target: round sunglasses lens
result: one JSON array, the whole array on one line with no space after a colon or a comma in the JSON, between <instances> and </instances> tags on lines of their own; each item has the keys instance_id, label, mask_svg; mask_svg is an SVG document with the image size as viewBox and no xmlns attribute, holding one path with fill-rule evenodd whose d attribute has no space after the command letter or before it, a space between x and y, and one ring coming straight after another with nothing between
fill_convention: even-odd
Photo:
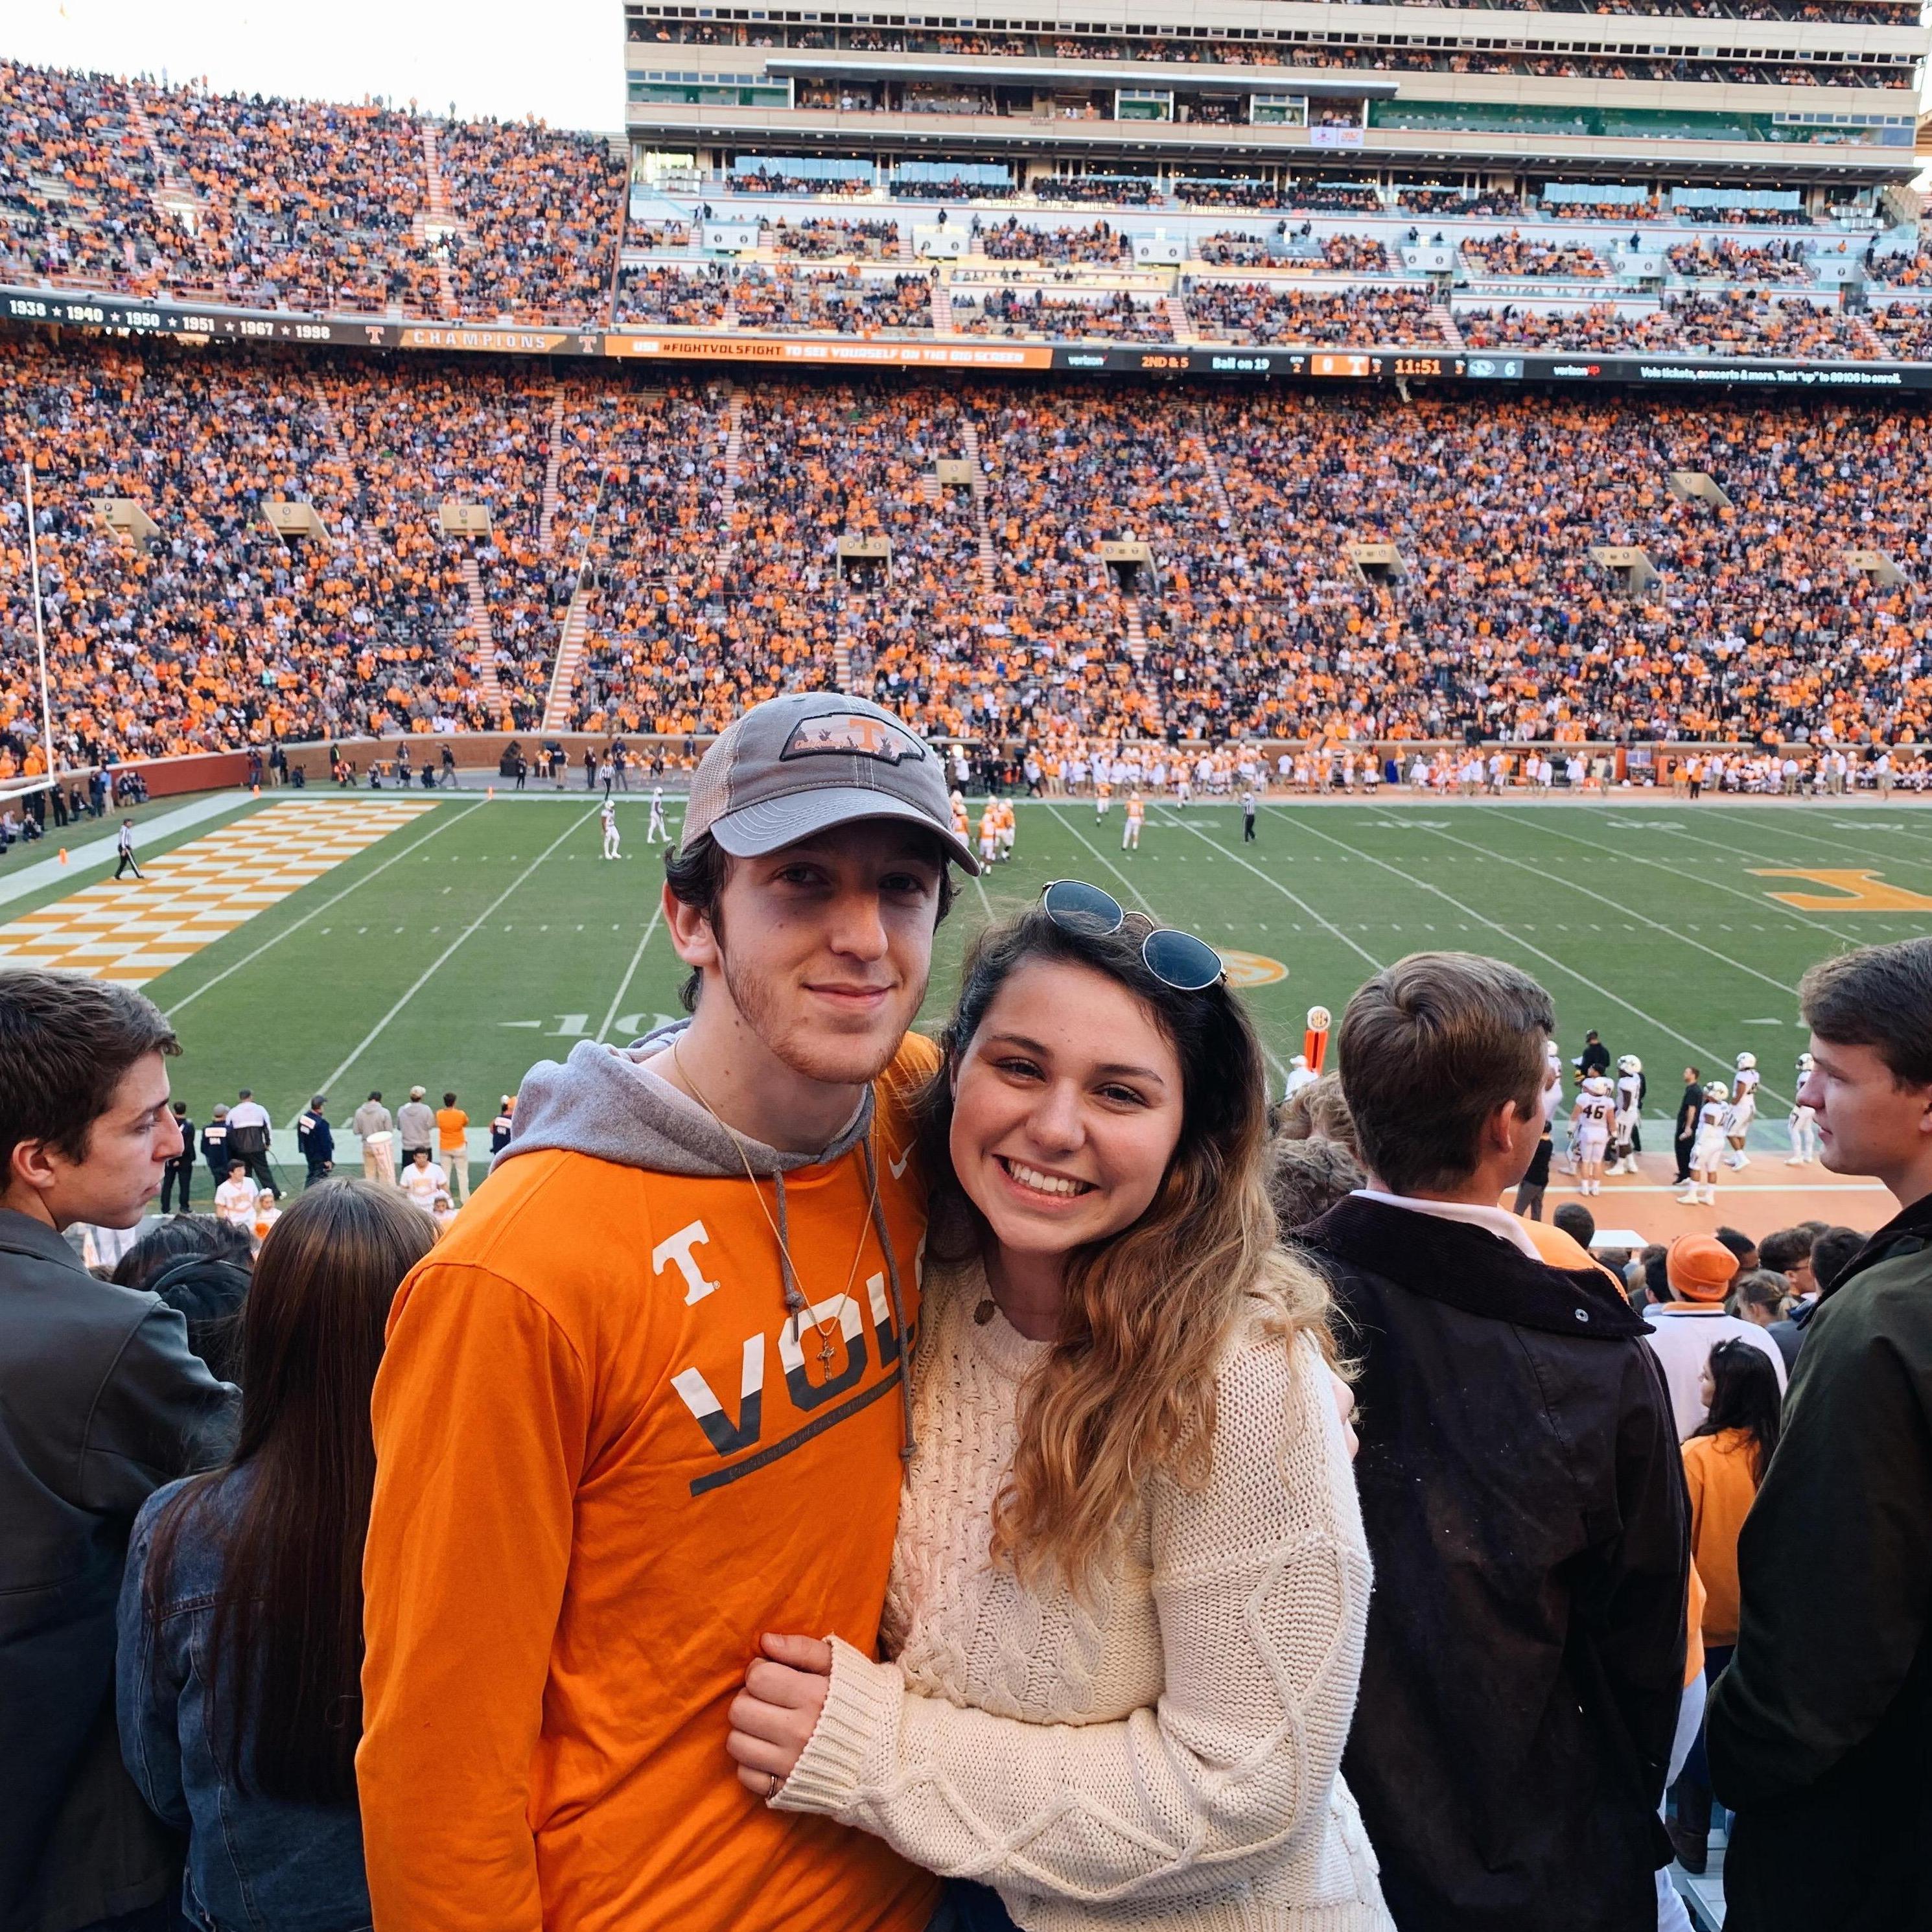
<instances>
[{"instance_id":1,"label":"round sunglasses lens","mask_svg":"<svg viewBox=\"0 0 1932 1932\"><path fill-rule=\"evenodd\" d=\"M1112 896L1100 889L1078 880L1062 880L1052 883L1043 894L1042 904L1050 918L1066 927L1104 934L1117 932L1125 921L1122 908Z\"/></svg>"},{"instance_id":2,"label":"round sunglasses lens","mask_svg":"<svg viewBox=\"0 0 1932 1932\"><path fill-rule=\"evenodd\" d=\"M1202 991L1220 981L1224 974L1223 963L1217 952L1202 940L1184 932L1164 928L1150 934L1142 949L1143 960L1150 971L1166 984L1178 990Z\"/></svg>"}]
</instances>

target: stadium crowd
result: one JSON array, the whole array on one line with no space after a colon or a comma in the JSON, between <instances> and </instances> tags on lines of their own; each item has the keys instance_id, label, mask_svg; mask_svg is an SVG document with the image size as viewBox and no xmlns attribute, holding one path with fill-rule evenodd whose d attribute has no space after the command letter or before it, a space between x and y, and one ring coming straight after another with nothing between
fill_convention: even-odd
<instances>
[{"instance_id":1,"label":"stadium crowd","mask_svg":"<svg viewBox=\"0 0 1932 1932\"><path fill-rule=\"evenodd\" d=\"M491 1171L467 1202L467 1120L454 1094L356 1110L365 1175L343 1179L323 1096L298 1121L308 1184L284 1205L266 1164L269 1114L245 1091L200 1137L170 1090L176 1034L139 991L74 973L0 970L0 1727L12 1802L0 1814L0 1906L45 1932L390 1922L482 1928L565 1916L711 1928L1092 1932L1125 1922L1642 1932L1690 1924L1669 1868L1706 1870L1720 1807L1731 1932L1909 1931L1923 1921L1932 1543L1932 939L1841 950L1798 989L1810 1040L1793 1103L1832 1173L1876 1178L1897 1210L1872 1233L1816 1223L1613 1248L1578 1201L1543 1220L1555 1122L1570 1099L1582 1192L1610 1137L1610 1048L1588 1032L1568 1094L1550 994L1500 959L1424 952L1375 970L1271 1099L1262 1041L1211 947L1066 879L973 941L938 1041L911 1034L958 870L978 870L940 758L862 700L806 692L741 714L698 772L664 895L691 1017L627 1049L587 1043L532 1070L493 1124ZM800 974L854 971L859 933L884 974L862 1014L797 998ZM1691 1066L1677 1117L1694 1172L1732 1130ZM1008 412L1003 440L1032 474L1054 428ZM196 1154L226 1172L212 1221L187 1212ZM1070 1801L1131 1828L1056 1833Z\"/></svg>"},{"instance_id":2,"label":"stadium crowd","mask_svg":"<svg viewBox=\"0 0 1932 1932\"><path fill-rule=\"evenodd\" d=\"M628 167L603 139L520 122L436 121L377 106L226 95L1 62L0 271L17 280L55 279L256 307L584 323L604 320L622 219Z\"/></svg>"},{"instance_id":3,"label":"stadium crowd","mask_svg":"<svg viewBox=\"0 0 1932 1932\"><path fill-rule=\"evenodd\" d=\"M1267 736L1330 742L1438 738L1783 740L1826 732L1852 746L1924 742L1932 725L1924 547L1912 510L1932 430L1912 403L1763 404L1750 417L1654 400L1415 398L1240 392L1187 398L1090 389L1057 397L992 378L961 394L888 376L852 383L763 379L737 392L745 441L730 474L731 395L724 388L586 368L558 385L529 364L230 354L19 340L0 360L0 433L33 454L58 756L67 764L285 740L538 724L574 596L590 654L568 713L586 729L709 730L754 694L858 676L938 732L1037 739ZM1 503L0 771L39 766L38 694L22 505ZM1604 544L1640 548L1658 580L1632 596L1590 560ZM153 519L148 547L100 524L95 501L122 498ZM1711 474L1731 507L1678 502L1664 482L1676 468ZM450 501L488 511L488 536L446 535L439 512ZM275 502L313 508L318 533L278 535L266 513ZM938 486L934 465L977 456L980 494ZM884 536L892 553L841 569L838 538ZM1358 572L1351 546L1392 544L1397 566ZM1098 559L1112 539L1148 545L1146 562Z\"/></svg>"}]
</instances>

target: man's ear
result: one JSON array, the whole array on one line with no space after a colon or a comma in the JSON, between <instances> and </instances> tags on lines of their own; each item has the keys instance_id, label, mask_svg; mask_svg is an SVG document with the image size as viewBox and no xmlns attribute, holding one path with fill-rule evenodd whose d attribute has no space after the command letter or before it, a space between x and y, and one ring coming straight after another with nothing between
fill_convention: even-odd
<instances>
[{"instance_id":1,"label":"man's ear","mask_svg":"<svg viewBox=\"0 0 1932 1932\"><path fill-rule=\"evenodd\" d=\"M662 889L662 903L664 920L674 951L683 964L700 970L719 964L720 955L711 922L704 913L676 896L668 882Z\"/></svg>"}]
</instances>

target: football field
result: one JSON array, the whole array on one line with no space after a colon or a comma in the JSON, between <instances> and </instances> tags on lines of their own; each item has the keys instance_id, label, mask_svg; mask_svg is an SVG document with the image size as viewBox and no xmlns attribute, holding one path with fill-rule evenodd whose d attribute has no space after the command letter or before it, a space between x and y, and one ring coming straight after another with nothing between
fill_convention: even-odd
<instances>
[{"instance_id":1,"label":"football field","mask_svg":"<svg viewBox=\"0 0 1932 1932\"><path fill-rule=\"evenodd\" d=\"M1408 952L1439 947L1492 952L1536 974L1556 998L1566 1059L1594 1027L1612 1052L1641 1054L1651 1083L1649 1148L1669 1148L1668 1120L1687 1062L1714 1078L1752 1051L1765 1076L1754 1180L1783 1184L1784 1121L1800 1048L1795 988L1807 964L1844 946L1932 932L1932 810L1854 804L1432 802L1265 804L1250 844L1234 807L1150 804L1139 850L1122 851L1123 815L1071 799L1021 803L1016 859L964 887L940 938L922 1025L935 1024L953 994L962 942L988 917L1027 903L1050 878L1078 876L1216 946L1245 992L1280 1078L1313 1004L1339 1010L1367 974ZM626 1040L675 1012L681 973L658 915L659 852L645 844L646 803L619 794L622 857L601 860L596 800L581 793L500 797L310 791L151 807L140 883L83 866L34 884L16 854L0 878L0 962L74 964L141 984L176 1024L184 1045L175 1083L198 1122L248 1084L280 1123L322 1091L339 1126L372 1087L394 1106L412 1084L458 1092L478 1132L530 1065L586 1040ZM1882 1218L1862 1198L1837 1218ZM278 1134L278 1163L294 1160L292 1136Z\"/></svg>"}]
</instances>

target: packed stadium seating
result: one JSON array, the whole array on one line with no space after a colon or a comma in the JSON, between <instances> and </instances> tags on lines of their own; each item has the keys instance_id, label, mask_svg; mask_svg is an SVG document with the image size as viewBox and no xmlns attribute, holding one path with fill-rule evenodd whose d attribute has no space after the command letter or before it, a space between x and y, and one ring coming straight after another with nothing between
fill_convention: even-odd
<instances>
[{"instance_id":1,"label":"packed stadium seating","mask_svg":"<svg viewBox=\"0 0 1932 1932\"><path fill-rule=\"evenodd\" d=\"M764 692L844 677L946 734L1110 737L1133 731L1314 737L1756 736L1832 723L1843 737L1909 738L1932 728L1932 615L1918 484L1932 458L1932 415L1912 401L1517 398L1084 388L765 378L746 388L580 364L559 382L530 365L189 351L14 338L0 356L0 436L34 454L57 736L65 754L164 752L290 736L538 723L575 592L585 664L557 724L621 731L704 730ZM20 505L1 503L0 731L23 756L38 708ZM1661 580L1633 598L1589 560L1604 543L1641 548ZM132 497L158 526L152 550L99 526L94 499ZM489 508L488 540L442 535L437 508L452 499ZM1664 480L1673 468L1712 474L1732 507L1678 502ZM323 532L284 539L264 514L272 500L313 505ZM1351 545L1392 544L1400 574L1358 572ZM840 558L838 538L881 537L890 560ZM1876 550L1904 574L1890 586L1848 557ZM940 486L940 461L965 463L974 488ZM1114 539L1147 546L1144 560L1101 557Z\"/></svg>"}]
</instances>

